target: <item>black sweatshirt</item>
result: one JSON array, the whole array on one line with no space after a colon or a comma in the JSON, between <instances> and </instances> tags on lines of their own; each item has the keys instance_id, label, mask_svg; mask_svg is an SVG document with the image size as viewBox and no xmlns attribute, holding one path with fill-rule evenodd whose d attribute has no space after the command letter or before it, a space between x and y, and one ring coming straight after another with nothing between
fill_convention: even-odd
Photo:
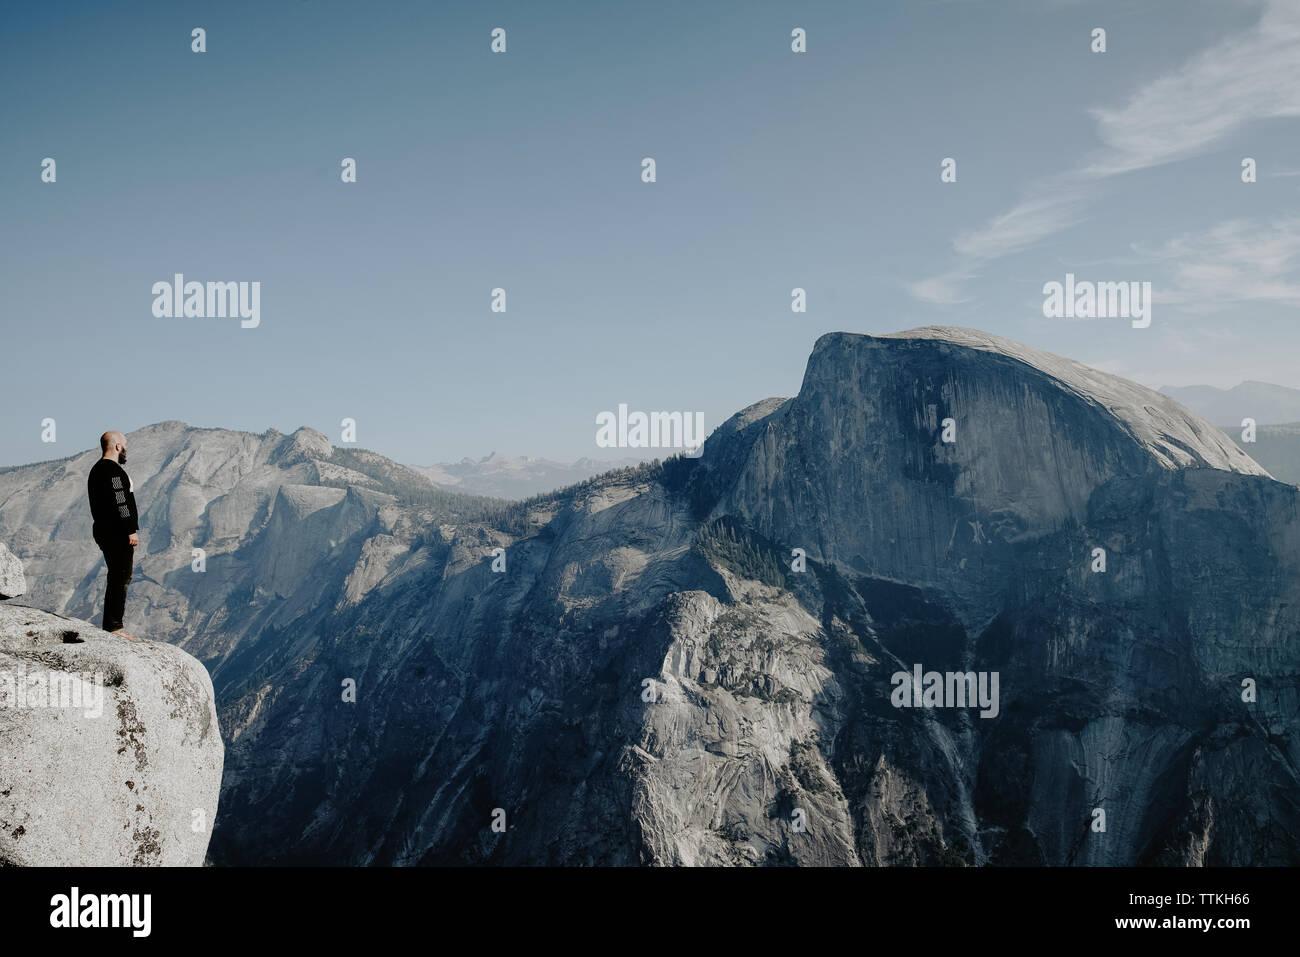
<instances>
[{"instance_id":1,"label":"black sweatshirt","mask_svg":"<svg viewBox=\"0 0 1300 957\"><path fill-rule=\"evenodd\" d=\"M138 513L129 477L121 466L108 459L101 458L92 468L88 476L87 487L93 522L93 534L96 539L124 537L139 530Z\"/></svg>"}]
</instances>

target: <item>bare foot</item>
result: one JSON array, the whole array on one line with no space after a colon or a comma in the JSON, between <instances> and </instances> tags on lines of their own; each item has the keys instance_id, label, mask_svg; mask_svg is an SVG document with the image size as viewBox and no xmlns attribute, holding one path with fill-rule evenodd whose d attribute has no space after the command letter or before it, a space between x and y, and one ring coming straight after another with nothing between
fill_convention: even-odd
<instances>
[{"instance_id":1,"label":"bare foot","mask_svg":"<svg viewBox=\"0 0 1300 957\"><path fill-rule=\"evenodd\" d=\"M134 635L123 629L119 629L112 632L112 634L134 641L137 640Z\"/></svg>"}]
</instances>

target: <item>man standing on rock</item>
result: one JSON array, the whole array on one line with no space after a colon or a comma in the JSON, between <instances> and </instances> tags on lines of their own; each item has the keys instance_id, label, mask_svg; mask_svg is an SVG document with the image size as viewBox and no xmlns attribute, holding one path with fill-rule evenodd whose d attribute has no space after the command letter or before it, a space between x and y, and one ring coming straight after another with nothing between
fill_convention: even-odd
<instances>
[{"instance_id":1,"label":"man standing on rock","mask_svg":"<svg viewBox=\"0 0 1300 957\"><path fill-rule=\"evenodd\" d=\"M138 545L138 513L130 479L122 466L126 461L126 437L118 431L108 431L101 436L100 442L103 455L91 469L87 483L88 494L93 520L93 537L104 556L108 572L103 617L103 629L134 641L134 636L122 628L127 590L132 577L134 561L134 547Z\"/></svg>"}]
</instances>

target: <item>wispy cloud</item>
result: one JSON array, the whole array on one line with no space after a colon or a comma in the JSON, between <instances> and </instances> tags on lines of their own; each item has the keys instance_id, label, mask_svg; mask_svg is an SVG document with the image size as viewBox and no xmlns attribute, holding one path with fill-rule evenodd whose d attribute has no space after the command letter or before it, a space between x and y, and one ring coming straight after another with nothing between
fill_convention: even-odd
<instances>
[{"instance_id":1,"label":"wispy cloud","mask_svg":"<svg viewBox=\"0 0 1300 957\"><path fill-rule=\"evenodd\" d=\"M958 237L953 244L957 252L974 264L981 264L1023 249L1054 233L1077 223L1085 198L1076 176L1051 182L1044 181L1008 212L997 217L981 229Z\"/></svg>"},{"instance_id":2,"label":"wispy cloud","mask_svg":"<svg viewBox=\"0 0 1300 957\"><path fill-rule=\"evenodd\" d=\"M1300 217L1286 217L1268 223L1245 220L1223 222L1206 233L1179 236L1152 250L1134 247L1138 254L1157 261L1169 261L1172 266L1171 279L1156 290L1156 302L1185 305L1194 308L1214 308L1228 304L1258 301L1300 305Z\"/></svg>"},{"instance_id":3,"label":"wispy cloud","mask_svg":"<svg viewBox=\"0 0 1300 957\"><path fill-rule=\"evenodd\" d=\"M1300 3L1290 0L1269 3L1257 25L1243 35L1231 37L1202 52L1184 66L1153 81L1133 95L1125 106L1113 109L1099 108L1088 111L1097 120L1099 136L1106 147L1081 172L1093 179L1151 167L1189 157L1246 124L1265 119L1300 116Z\"/></svg>"},{"instance_id":4,"label":"wispy cloud","mask_svg":"<svg viewBox=\"0 0 1300 957\"><path fill-rule=\"evenodd\" d=\"M963 280L973 278L990 262L1026 248L1081 222L1088 202L1096 196L1099 180L1191 157L1245 124L1265 119L1300 116L1300 0L1269 0L1257 25L1204 50L1178 69L1160 76L1136 91L1122 107L1090 109L1102 144L1079 167L1035 184L1013 208L989 221L983 228L959 236L952 242L960 262L944 273L908 285L912 295L925 301L952 304L969 300L960 287ZM1264 281L1249 281L1245 259L1221 269L1222 283L1210 279L1213 263L1202 260L1185 270L1183 289L1195 287L1191 272L1198 273L1206 287L1226 287L1236 280L1258 293L1289 288ZM1165 252L1173 253L1180 241L1190 246L1185 238L1170 243ZM1213 232L1199 249L1214 249ZM1236 246L1236 252L1250 254L1248 246ZM1260 264L1261 275L1270 267Z\"/></svg>"},{"instance_id":5,"label":"wispy cloud","mask_svg":"<svg viewBox=\"0 0 1300 957\"><path fill-rule=\"evenodd\" d=\"M973 277L970 273L960 271L927 278L908 285L908 291L916 299L927 302L944 305L954 305L969 301L970 297L961 291L962 282Z\"/></svg>"}]
</instances>

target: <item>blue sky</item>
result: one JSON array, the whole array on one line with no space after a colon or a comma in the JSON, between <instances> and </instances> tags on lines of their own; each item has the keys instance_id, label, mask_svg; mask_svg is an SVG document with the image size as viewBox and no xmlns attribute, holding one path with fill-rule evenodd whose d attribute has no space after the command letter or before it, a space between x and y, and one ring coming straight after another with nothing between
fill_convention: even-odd
<instances>
[{"instance_id":1,"label":"blue sky","mask_svg":"<svg viewBox=\"0 0 1300 957\"><path fill-rule=\"evenodd\" d=\"M1300 5L1293 2L732 2L532 3L9 4L0 39L0 210L0 312L4 331L1 465L61 457L92 447L100 431L170 420L253 431L314 426L338 441L341 418L356 418L358 444L415 465L499 451L564 459L595 454L595 414L618 408L703 411L707 430L756 399L796 392L814 339L832 329L881 334L933 323L982 328L1155 386L1262 380L1300 388ZM1042 285L1070 271L1082 279L1152 281L1154 321L1044 319ZM155 319L151 286L179 272L192 280L261 282L261 326L242 330L237 319ZM340 183L342 157L357 158L358 183ZM507 53L489 52L492 28L507 29ZM790 52L792 28L807 29L808 53ZM957 159L957 183L940 183L942 158ZM1242 157L1257 159L1258 182L1241 183ZM807 289L808 312L791 313L790 290ZM492 288L506 288L508 312L489 311ZM191 28L207 30L207 53L191 53ZM1107 53L1090 52L1090 31L1107 29ZM58 443L40 442L45 417L57 419ZM41 160L57 160L57 183L41 183ZM644 156L656 158L657 183L640 181Z\"/></svg>"}]
</instances>

